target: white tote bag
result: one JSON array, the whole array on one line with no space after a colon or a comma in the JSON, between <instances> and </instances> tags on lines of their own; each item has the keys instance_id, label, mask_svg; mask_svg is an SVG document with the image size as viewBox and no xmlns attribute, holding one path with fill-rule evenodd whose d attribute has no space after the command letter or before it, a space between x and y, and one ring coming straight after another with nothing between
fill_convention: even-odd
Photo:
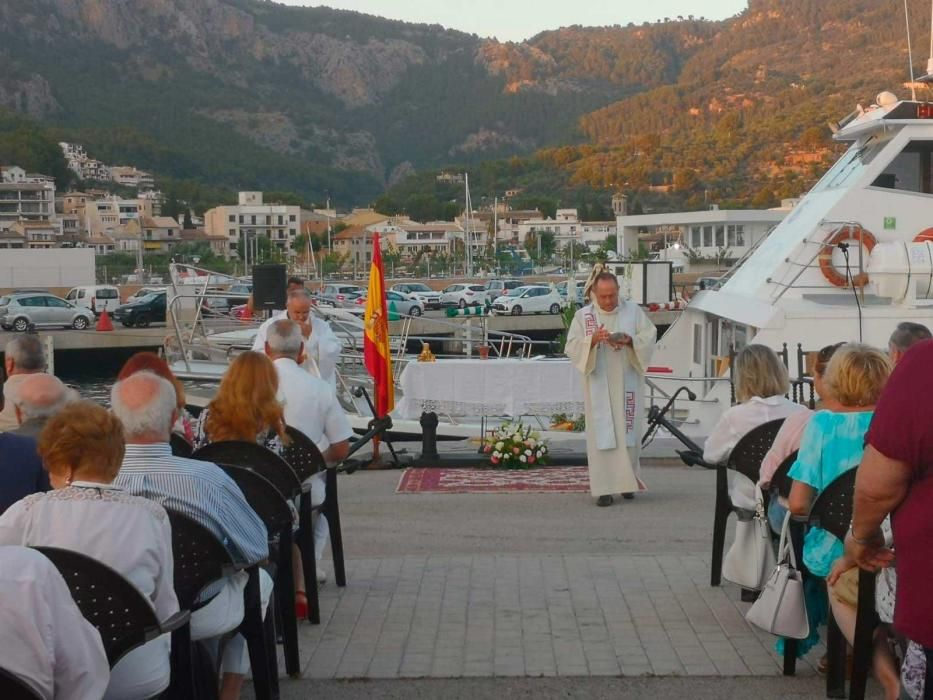
<instances>
[{"instance_id":1,"label":"white tote bag","mask_svg":"<svg viewBox=\"0 0 933 700\"><path fill-rule=\"evenodd\" d=\"M736 522L735 539L723 560L722 573L723 578L746 589L760 591L777 562L772 546L770 529L764 507L764 499L760 487L756 484L756 510L754 516L749 520L740 519Z\"/></svg>"},{"instance_id":2,"label":"white tote bag","mask_svg":"<svg viewBox=\"0 0 933 700\"><path fill-rule=\"evenodd\" d=\"M809 636L810 631L806 608L802 573L798 570L795 554L789 538L789 523L792 515L788 512L783 525L778 554L778 562L767 581L759 597L746 614L746 621L772 634L791 639L803 639Z\"/></svg>"}]
</instances>

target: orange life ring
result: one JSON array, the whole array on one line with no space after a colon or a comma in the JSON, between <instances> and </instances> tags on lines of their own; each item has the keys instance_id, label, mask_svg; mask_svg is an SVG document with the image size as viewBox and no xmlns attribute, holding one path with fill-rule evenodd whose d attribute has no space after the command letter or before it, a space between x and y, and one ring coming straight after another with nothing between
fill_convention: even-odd
<instances>
[{"instance_id":1,"label":"orange life ring","mask_svg":"<svg viewBox=\"0 0 933 700\"><path fill-rule=\"evenodd\" d=\"M841 272L833 266L832 255L838 244L847 241L861 242L865 247L868 254L872 251L877 242L874 236L869 231L857 226L846 226L839 229L833 237L824 245L819 254L819 266L825 278L833 285L837 287L845 287L849 284L844 270ZM852 280L857 286L861 286L858 279Z\"/></svg>"},{"instance_id":2,"label":"orange life ring","mask_svg":"<svg viewBox=\"0 0 933 700\"><path fill-rule=\"evenodd\" d=\"M913 240L913 242L917 243L929 241L933 241L933 228L927 228L919 233Z\"/></svg>"}]
</instances>

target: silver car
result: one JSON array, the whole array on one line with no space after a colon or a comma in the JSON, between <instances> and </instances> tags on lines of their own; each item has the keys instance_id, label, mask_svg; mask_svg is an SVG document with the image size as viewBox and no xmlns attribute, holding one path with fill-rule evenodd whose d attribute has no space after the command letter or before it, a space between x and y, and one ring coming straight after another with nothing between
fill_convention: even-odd
<instances>
[{"instance_id":1,"label":"silver car","mask_svg":"<svg viewBox=\"0 0 933 700\"><path fill-rule=\"evenodd\" d=\"M90 309L80 308L56 296L46 293L21 293L0 297L0 325L3 329L24 332L32 325L39 327L53 327L58 326L82 330L88 328L95 320L94 314Z\"/></svg>"}]
</instances>

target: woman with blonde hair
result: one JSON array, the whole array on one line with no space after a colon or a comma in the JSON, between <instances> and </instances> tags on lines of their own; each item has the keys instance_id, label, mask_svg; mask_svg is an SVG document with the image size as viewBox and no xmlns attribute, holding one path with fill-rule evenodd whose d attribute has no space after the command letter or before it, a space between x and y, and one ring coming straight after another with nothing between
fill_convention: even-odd
<instances>
[{"instance_id":1,"label":"woman with blonde hair","mask_svg":"<svg viewBox=\"0 0 933 700\"><path fill-rule=\"evenodd\" d=\"M733 371L736 398L739 404L727 410L713 429L704 446L704 460L711 463L718 463L726 460L743 436L755 428L773 420L783 419L799 411L807 411L806 407L785 398L791 387L787 369L774 351L763 345L754 344L747 346L735 356ZM754 509L756 504L754 484L748 478L729 470L729 490L732 503L739 507Z\"/></svg>"},{"instance_id":2,"label":"woman with blonde hair","mask_svg":"<svg viewBox=\"0 0 933 700\"><path fill-rule=\"evenodd\" d=\"M88 401L71 403L47 422L38 439L38 451L49 474L52 491L28 496L10 507L0 518L0 544L56 547L80 552L109 566L133 584L151 603L158 618L164 620L179 610L173 586L173 561L170 522L163 507L152 501L129 494L113 483L121 467L125 448L123 427L118 419L101 406ZM105 698L131 699L156 697L168 687L170 679L170 635L163 635L131 651L114 666Z\"/></svg>"}]
</instances>

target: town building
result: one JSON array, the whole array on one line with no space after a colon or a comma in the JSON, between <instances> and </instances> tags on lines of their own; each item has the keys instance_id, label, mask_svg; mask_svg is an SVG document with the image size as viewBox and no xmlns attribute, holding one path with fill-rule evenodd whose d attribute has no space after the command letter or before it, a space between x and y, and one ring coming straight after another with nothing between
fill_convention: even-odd
<instances>
[{"instance_id":1,"label":"town building","mask_svg":"<svg viewBox=\"0 0 933 700\"><path fill-rule=\"evenodd\" d=\"M592 247L597 247L611 236L616 234L617 229L616 222L584 222L579 220L577 209L558 209L554 218L528 218L521 221L511 229L514 231L513 243L523 247L529 235L533 233L537 234L546 233L554 235L556 243L558 249L566 247L572 242L576 244L582 244Z\"/></svg>"},{"instance_id":2,"label":"town building","mask_svg":"<svg viewBox=\"0 0 933 700\"><path fill-rule=\"evenodd\" d=\"M286 255L294 255L293 244L299 232L300 220L300 207L296 205L270 204L263 203L263 192L239 192L237 205L224 205L208 210L204 215L204 230L211 236L225 235L227 239L227 255L245 248L246 242L252 239L264 237Z\"/></svg>"},{"instance_id":3,"label":"town building","mask_svg":"<svg viewBox=\"0 0 933 700\"><path fill-rule=\"evenodd\" d=\"M54 179L48 176L26 172L23 168L16 166L0 166L0 230L6 231L17 221L49 222L55 220L55 186Z\"/></svg>"},{"instance_id":4,"label":"town building","mask_svg":"<svg viewBox=\"0 0 933 700\"><path fill-rule=\"evenodd\" d=\"M114 166L110 168L110 179L116 184L123 186L141 189L152 189L154 186L154 179L152 174L138 169L132 166Z\"/></svg>"},{"instance_id":5,"label":"town building","mask_svg":"<svg viewBox=\"0 0 933 700\"><path fill-rule=\"evenodd\" d=\"M21 245L12 247L32 249L43 249L60 247L62 236L62 232L58 222L42 221L28 221L20 220L12 224L7 232L12 237L18 237Z\"/></svg>"},{"instance_id":6,"label":"town building","mask_svg":"<svg viewBox=\"0 0 933 700\"><path fill-rule=\"evenodd\" d=\"M182 229L180 232L181 242L188 244L207 244L213 254L221 256L227 255L228 237L225 235L210 235L204 229L197 228L195 229Z\"/></svg>"}]
</instances>

